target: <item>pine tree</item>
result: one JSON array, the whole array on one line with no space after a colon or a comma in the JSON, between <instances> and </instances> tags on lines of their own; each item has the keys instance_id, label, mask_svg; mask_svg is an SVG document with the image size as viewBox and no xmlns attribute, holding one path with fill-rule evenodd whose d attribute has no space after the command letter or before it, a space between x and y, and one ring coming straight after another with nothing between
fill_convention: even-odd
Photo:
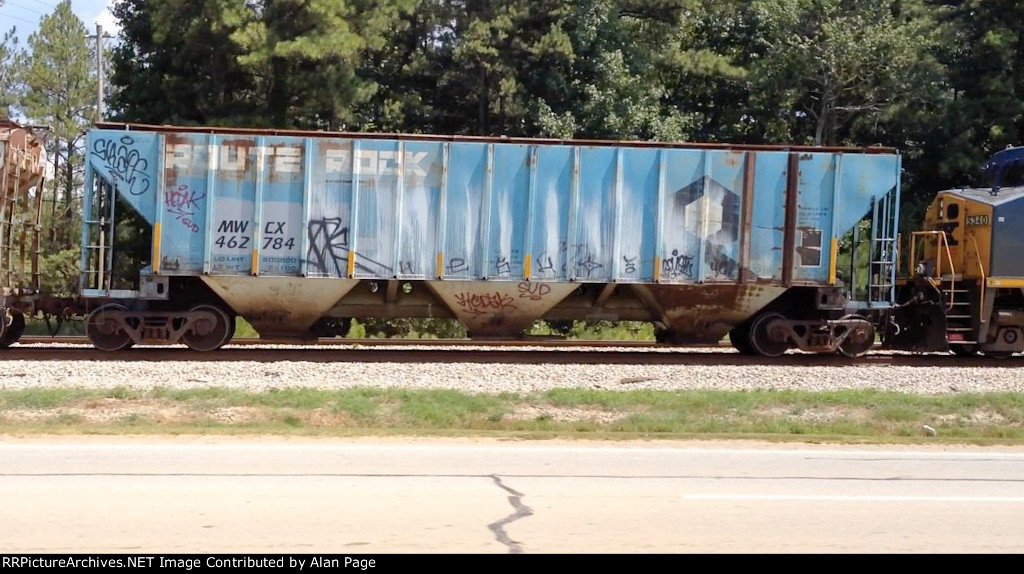
<instances>
[{"instance_id":1,"label":"pine tree","mask_svg":"<svg viewBox=\"0 0 1024 574\"><path fill-rule=\"evenodd\" d=\"M9 119L11 115L11 109L17 102L17 83L16 72L24 56L18 45L16 34L16 28L12 27L9 31L4 32L0 38L0 119ZM0 0L0 7L5 3Z\"/></svg>"},{"instance_id":2,"label":"pine tree","mask_svg":"<svg viewBox=\"0 0 1024 574\"><path fill-rule=\"evenodd\" d=\"M72 12L70 0L65 0L56 6L53 13L42 18L38 31L29 36L28 45L31 52L20 75L25 91L22 106L24 114L35 122L48 125L52 131L55 148L49 151L56 156L58 185L63 199L63 206L59 218L63 224L52 223L55 243L49 246L51 251L70 247L76 239L72 232L75 207L73 200L83 164L81 147L84 131L95 118L96 108L97 79L94 68L94 56L88 44L86 29L81 20Z\"/></svg>"}]
</instances>

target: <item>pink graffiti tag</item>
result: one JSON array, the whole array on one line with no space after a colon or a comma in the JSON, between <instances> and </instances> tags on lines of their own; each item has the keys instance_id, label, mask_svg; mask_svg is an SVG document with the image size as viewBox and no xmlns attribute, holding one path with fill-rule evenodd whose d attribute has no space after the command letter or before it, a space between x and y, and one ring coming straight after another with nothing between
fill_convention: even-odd
<instances>
[{"instance_id":1,"label":"pink graffiti tag","mask_svg":"<svg viewBox=\"0 0 1024 574\"><path fill-rule=\"evenodd\" d=\"M201 208L200 201L205 199L205 193L199 195L194 191L189 189L188 185L181 185L175 190L169 191L165 193L165 204L167 212L172 215L187 228L194 233L199 233L199 225L192 220Z\"/></svg>"}]
</instances>

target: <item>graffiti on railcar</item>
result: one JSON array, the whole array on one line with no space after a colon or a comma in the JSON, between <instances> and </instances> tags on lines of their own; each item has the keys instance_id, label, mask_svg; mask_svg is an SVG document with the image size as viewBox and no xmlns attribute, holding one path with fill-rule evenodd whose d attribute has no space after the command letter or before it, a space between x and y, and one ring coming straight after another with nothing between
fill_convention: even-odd
<instances>
[{"instance_id":1,"label":"graffiti on railcar","mask_svg":"<svg viewBox=\"0 0 1024 574\"><path fill-rule=\"evenodd\" d=\"M314 275L338 277L347 277L347 265L350 248L349 228L343 224L341 218L310 219L307 229L309 244L306 256L308 273ZM354 252L354 271L363 274L374 274L380 277L390 277L394 270L387 265Z\"/></svg>"},{"instance_id":2,"label":"graffiti on railcar","mask_svg":"<svg viewBox=\"0 0 1024 574\"><path fill-rule=\"evenodd\" d=\"M557 272L554 261L551 256L544 252L534 261L534 272L539 276L548 276L552 277L556 276ZM564 273L564 264L562 269Z\"/></svg>"},{"instance_id":3,"label":"graffiti on railcar","mask_svg":"<svg viewBox=\"0 0 1024 574\"><path fill-rule=\"evenodd\" d=\"M126 135L116 140L101 138L95 140L91 154L109 169L117 188L136 196L145 194L150 189L151 183L146 171L149 167L149 163L134 146L135 142L134 138Z\"/></svg>"},{"instance_id":4,"label":"graffiti on railcar","mask_svg":"<svg viewBox=\"0 0 1024 574\"><path fill-rule=\"evenodd\" d=\"M737 270L737 262L726 254L722 245L709 243L705 256L705 260L713 273L720 276L734 277Z\"/></svg>"},{"instance_id":5,"label":"graffiti on railcar","mask_svg":"<svg viewBox=\"0 0 1024 574\"><path fill-rule=\"evenodd\" d=\"M570 245L564 241L560 241L557 260L562 262L560 268L556 267L556 257L547 251L541 252L534 262L534 271L536 275L550 277L565 276L569 267L570 260L575 277L586 278L594 278L606 265L599 261L588 245L584 243L578 243ZM573 251L572 257L568 257L570 246Z\"/></svg>"},{"instance_id":6,"label":"graffiti on railcar","mask_svg":"<svg viewBox=\"0 0 1024 574\"><path fill-rule=\"evenodd\" d=\"M604 268L604 264L598 261L590 250L588 245L584 244L574 244L575 254L573 259L575 266L577 276L584 278L591 278L599 271Z\"/></svg>"},{"instance_id":7,"label":"graffiti on railcar","mask_svg":"<svg viewBox=\"0 0 1024 574\"><path fill-rule=\"evenodd\" d=\"M187 185L179 185L176 189L167 191L165 195L165 211L193 233L198 233L200 228L195 219L202 206L200 202L206 198L206 193L199 194Z\"/></svg>"},{"instance_id":8,"label":"graffiti on railcar","mask_svg":"<svg viewBox=\"0 0 1024 574\"><path fill-rule=\"evenodd\" d=\"M306 257L309 272L340 277L346 276L349 239L349 228L343 225L341 218L325 218L310 221L307 228L308 234L309 246Z\"/></svg>"},{"instance_id":9,"label":"graffiti on railcar","mask_svg":"<svg viewBox=\"0 0 1024 574\"><path fill-rule=\"evenodd\" d=\"M472 316L478 316L496 313L500 313L517 309L513 298L509 295L498 292L482 294L476 293L466 292L457 294L455 296L456 303L461 307L463 311Z\"/></svg>"},{"instance_id":10,"label":"graffiti on railcar","mask_svg":"<svg viewBox=\"0 0 1024 574\"><path fill-rule=\"evenodd\" d=\"M511 272L511 263L507 256L501 255L500 254L495 257L494 266L495 271L498 276L507 277Z\"/></svg>"},{"instance_id":11,"label":"graffiti on railcar","mask_svg":"<svg viewBox=\"0 0 1024 574\"><path fill-rule=\"evenodd\" d=\"M671 256L666 258L662 262L662 276L668 279L693 278L693 256L690 254L680 254L678 250L674 249Z\"/></svg>"},{"instance_id":12,"label":"graffiti on railcar","mask_svg":"<svg viewBox=\"0 0 1024 574\"><path fill-rule=\"evenodd\" d=\"M458 257L454 257L449 259L446 269L447 273L452 275L469 271L470 267L464 258Z\"/></svg>"},{"instance_id":13,"label":"graffiti on railcar","mask_svg":"<svg viewBox=\"0 0 1024 574\"><path fill-rule=\"evenodd\" d=\"M636 256L627 256L623 255L624 271L624 275L633 275L637 273L637 267L636 265L638 257Z\"/></svg>"},{"instance_id":14,"label":"graffiti on railcar","mask_svg":"<svg viewBox=\"0 0 1024 574\"><path fill-rule=\"evenodd\" d=\"M529 299L533 301L539 301L552 291L549 285L542 283L531 283L526 281L518 283L517 288L519 292L519 298Z\"/></svg>"}]
</instances>

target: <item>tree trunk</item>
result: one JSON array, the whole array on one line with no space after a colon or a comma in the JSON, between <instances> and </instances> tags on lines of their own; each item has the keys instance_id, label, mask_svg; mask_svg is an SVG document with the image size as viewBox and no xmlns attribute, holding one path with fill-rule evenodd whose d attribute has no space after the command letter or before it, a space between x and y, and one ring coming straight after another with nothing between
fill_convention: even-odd
<instances>
[{"instance_id":1,"label":"tree trunk","mask_svg":"<svg viewBox=\"0 0 1024 574\"><path fill-rule=\"evenodd\" d=\"M268 101L269 108L268 115L272 121L273 127L282 128L290 127L288 121L289 109L287 88L288 84L287 71L288 66L286 60L274 56L271 60L271 74Z\"/></svg>"},{"instance_id":2,"label":"tree trunk","mask_svg":"<svg viewBox=\"0 0 1024 574\"><path fill-rule=\"evenodd\" d=\"M489 102L488 98L489 92L487 71L485 66L480 64L480 82L478 98L478 135L489 135L488 116L488 106Z\"/></svg>"},{"instance_id":3,"label":"tree trunk","mask_svg":"<svg viewBox=\"0 0 1024 574\"><path fill-rule=\"evenodd\" d=\"M63 197L64 203L63 210L61 214L62 224L62 236L60 246L61 249L66 249L71 247L70 237L71 217L71 198L74 186L74 174L73 165L71 159L74 153L74 139L67 139L67 161L65 162L66 174L66 183Z\"/></svg>"},{"instance_id":4,"label":"tree trunk","mask_svg":"<svg viewBox=\"0 0 1024 574\"><path fill-rule=\"evenodd\" d=\"M53 145L54 167L54 177L50 184L52 191L52 200L51 213L49 227L50 227L47 248L47 253L53 253L58 248L57 237L57 223L58 205L60 164L59 143L55 141Z\"/></svg>"}]
</instances>

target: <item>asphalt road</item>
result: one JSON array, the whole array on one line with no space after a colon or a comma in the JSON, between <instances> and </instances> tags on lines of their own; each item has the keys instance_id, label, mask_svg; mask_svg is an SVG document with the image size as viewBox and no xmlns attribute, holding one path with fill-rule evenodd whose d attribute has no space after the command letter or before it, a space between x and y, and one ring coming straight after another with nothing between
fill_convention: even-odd
<instances>
[{"instance_id":1,"label":"asphalt road","mask_svg":"<svg viewBox=\"0 0 1024 574\"><path fill-rule=\"evenodd\" d=\"M1024 551L1024 448L964 447L853 447L732 443L596 442L399 439L235 439L196 438L0 437L0 507L4 516L0 553L334 553L370 554L487 553L1019 553Z\"/></svg>"}]
</instances>

